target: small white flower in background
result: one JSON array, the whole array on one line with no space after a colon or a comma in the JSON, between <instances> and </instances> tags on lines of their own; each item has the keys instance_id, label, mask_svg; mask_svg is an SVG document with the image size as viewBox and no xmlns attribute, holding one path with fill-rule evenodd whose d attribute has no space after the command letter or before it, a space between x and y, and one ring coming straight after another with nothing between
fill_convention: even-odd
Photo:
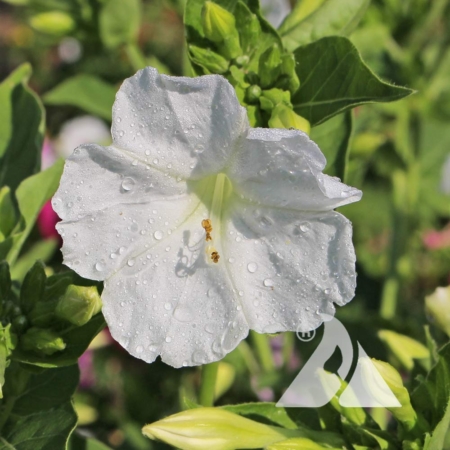
<instances>
[{"instance_id":1,"label":"small white flower in background","mask_svg":"<svg viewBox=\"0 0 450 450\"><path fill-rule=\"evenodd\" d=\"M286 16L290 13L291 9L289 0L261 0L260 4L261 6L261 10L266 18L272 25L273 27L278 28L283 21Z\"/></svg>"},{"instance_id":2,"label":"small white flower in background","mask_svg":"<svg viewBox=\"0 0 450 450\"><path fill-rule=\"evenodd\" d=\"M442 169L441 186L441 191L445 194L450 195L450 155L448 155Z\"/></svg>"},{"instance_id":3,"label":"small white flower in background","mask_svg":"<svg viewBox=\"0 0 450 450\"><path fill-rule=\"evenodd\" d=\"M327 162L318 147L301 131L250 128L245 109L240 106L233 88L222 76L212 75L195 78L161 76L154 68L146 68L124 82L117 95L113 110L113 145L105 148L95 144L79 146L67 161L59 189L52 201L54 209L63 220L57 227L64 241L63 250L65 264L84 277L104 281L103 311L113 337L133 355L151 363L158 356L174 367L203 364L221 359L244 339L250 328L262 333L315 329L321 322L320 313L334 314L334 303L342 306L353 298L356 278L351 223L332 208L359 200L362 193L321 172Z\"/></svg>"},{"instance_id":4,"label":"small white flower in background","mask_svg":"<svg viewBox=\"0 0 450 450\"><path fill-rule=\"evenodd\" d=\"M108 145L111 141L111 134L105 122L95 116L79 116L64 123L57 138L55 139L54 144L57 153L64 158L66 158L70 156L75 148L86 143L95 143L104 145Z\"/></svg>"}]
</instances>

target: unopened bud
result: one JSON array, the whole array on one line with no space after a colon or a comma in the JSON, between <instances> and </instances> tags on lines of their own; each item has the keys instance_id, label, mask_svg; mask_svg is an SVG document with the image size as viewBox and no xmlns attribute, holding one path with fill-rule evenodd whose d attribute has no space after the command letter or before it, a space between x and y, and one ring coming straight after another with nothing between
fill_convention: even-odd
<instances>
[{"instance_id":1,"label":"unopened bud","mask_svg":"<svg viewBox=\"0 0 450 450\"><path fill-rule=\"evenodd\" d=\"M253 85L249 87L248 87L246 91L246 101L251 104L258 103L260 97L262 92L261 88L257 85Z\"/></svg>"},{"instance_id":2,"label":"unopened bud","mask_svg":"<svg viewBox=\"0 0 450 450\"><path fill-rule=\"evenodd\" d=\"M70 33L75 27L75 22L73 18L69 15L63 12L55 11L50 11L48 12L44 12L33 16L30 20L30 25L36 30L43 33L51 35L58 36L64 35Z\"/></svg>"},{"instance_id":3,"label":"unopened bud","mask_svg":"<svg viewBox=\"0 0 450 450\"><path fill-rule=\"evenodd\" d=\"M229 63L225 58L209 49L204 49L190 44L189 49L191 53L191 58L193 62L207 69L209 72L214 73L221 74L227 71Z\"/></svg>"},{"instance_id":4,"label":"unopened bud","mask_svg":"<svg viewBox=\"0 0 450 450\"><path fill-rule=\"evenodd\" d=\"M89 287L70 285L67 289L65 293L59 301L56 307L55 314L59 317L70 322L75 325L81 326L88 322L92 317L100 311L102 306L101 299L95 286Z\"/></svg>"},{"instance_id":5,"label":"unopened bud","mask_svg":"<svg viewBox=\"0 0 450 450\"><path fill-rule=\"evenodd\" d=\"M25 334L21 336L20 341L23 350L32 351L46 355L51 355L56 352L64 350L66 346L62 338L55 333L47 329L43 329L32 327Z\"/></svg>"},{"instance_id":6,"label":"unopened bud","mask_svg":"<svg viewBox=\"0 0 450 450\"><path fill-rule=\"evenodd\" d=\"M293 128L304 132L308 134L310 133L310 123L305 119L294 112L291 108L284 104L280 103L273 109L271 117L268 123L271 128L284 128L289 129Z\"/></svg>"},{"instance_id":7,"label":"unopened bud","mask_svg":"<svg viewBox=\"0 0 450 450\"><path fill-rule=\"evenodd\" d=\"M273 45L264 51L261 55L259 59L258 73L261 81L261 86L264 88L270 87L276 80L281 73L281 54L279 46L277 44L273 44Z\"/></svg>"},{"instance_id":8,"label":"unopened bud","mask_svg":"<svg viewBox=\"0 0 450 450\"><path fill-rule=\"evenodd\" d=\"M212 449L219 450L227 450L239 448L246 448L251 449L265 447L272 444L298 435L297 430L291 430L265 425L224 410L217 408L197 408L184 411L143 427L143 434L153 440L158 439L167 443L177 448L184 449L208 450Z\"/></svg>"},{"instance_id":9,"label":"unopened bud","mask_svg":"<svg viewBox=\"0 0 450 450\"><path fill-rule=\"evenodd\" d=\"M447 287L439 287L430 295L425 297L425 308L427 316L432 323L443 331L450 337L450 286Z\"/></svg>"},{"instance_id":10,"label":"unopened bud","mask_svg":"<svg viewBox=\"0 0 450 450\"><path fill-rule=\"evenodd\" d=\"M415 425L417 421L417 415L412 407L408 391L404 386L400 375L396 369L386 362L377 360L372 358L373 364L401 405L401 407L389 407L387 408L393 415L399 421L410 431Z\"/></svg>"},{"instance_id":11,"label":"unopened bud","mask_svg":"<svg viewBox=\"0 0 450 450\"><path fill-rule=\"evenodd\" d=\"M308 438L295 438L283 441L268 446L265 450L322 450L328 448L321 445Z\"/></svg>"},{"instance_id":12,"label":"unopened bud","mask_svg":"<svg viewBox=\"0 0 450 450\"><path fill-rule=\"evenodd\" d=\"M206 1L203 7L202 14L202 22L205 35L209 40L217 44L221 49L225 56L231 59L235 58L242 53L239 42L239 36L236 28L235 19L232 13L231 13L217 4L210 1Z\"/></svg>"}]
</instances>

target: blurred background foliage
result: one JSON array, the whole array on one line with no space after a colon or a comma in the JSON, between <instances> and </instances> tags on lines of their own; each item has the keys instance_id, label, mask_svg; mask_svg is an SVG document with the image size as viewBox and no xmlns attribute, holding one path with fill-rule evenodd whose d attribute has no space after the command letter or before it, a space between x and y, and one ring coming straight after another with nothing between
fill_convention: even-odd
<instances>
[{"instance_id":1,"label":"blurred background foliage","mask_svg":"<svg viewBox=\"0 0 450 450\"><path fill-rule=\"evenodd\" d=\"M399 371L408 369L377 334L380 328L390 329L426 343L424 298L437 287L449 285L450 267L450 9L448 0L373 0L350 39L360 52L364 61L384 80L416 90L415 94L399 102L360 106L354 110L353 129L345 182L364 191L363 201L340 209L353 223L357 259L358 281L356 297L349 305L338 310L338 316L371 356L390 361ZM180 0L10 0L0 2L0 80L4 79L22 63L29 62L34 70L28 84L43 100L46 112L46 128L42 160L46 168L59 156L67 157L75 147L85 142L109 143L110 108L121 81L146 65L152 65L162 72L175 75L192 75L192 70L187 55L183 22L184 2ZM94 436L112 448L123 449L170 448L164 444L151 442L141 435L141 426L188 407L187 399L196 402L200 376L197 368L174 369L159 362L149 365L128 355L103 331L80 359L81 381L74 400L79 418L78 433L72 440L72 448L103 449L98 443L89 448L83 439ZM272 353L266 359L255 357L252 351L259 342L245 341L221 362L216 390L217 405L254 401L276 401L318 342L300 343L291 332L271 338ZM37 225L31 232L23 250L35 250L28 258L21 258L14 267L13 278L21 281L35 258L45 259L47 275L61 270L61 258L54 229L55 218L48 208L42 211ZM265 16L277 26L293 5L277 0L268 1L262 4ZM448 337L434 326L431 332L439 343L445 343ZM389 421L387 415L376 419L381 423ZM338 354L329 366L339 364ZM54 243L42 247L42 242Z\"/></svg>"}]
</instances>

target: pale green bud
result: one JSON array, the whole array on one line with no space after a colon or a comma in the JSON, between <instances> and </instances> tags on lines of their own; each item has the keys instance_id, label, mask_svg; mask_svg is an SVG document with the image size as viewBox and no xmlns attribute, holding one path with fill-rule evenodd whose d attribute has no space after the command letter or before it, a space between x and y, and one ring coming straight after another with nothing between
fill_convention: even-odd
<instances>
[{"instance_id":1,"label":"pale green bud","mask_svg":"<svg viewBox=\"0 0 450 450\"><path fill-rule=\"evenodd\" d=\"M56 352L64 350L66 346L62 338L55 333L47 329L43 329L32 327L20 338L20 343L23 349L27 351L33 351L47 355L51 355Z\"/></svg>"},{"instance_id":2,"label":"pale green bud","mask_svg":"<svg viewBox=\"0 0 450 450\"><path fill-rule=\"evenodd\" d=\"M195 408L171 416L143 427L142 431L144 435L153 440L158 439L175 447L184 450L233 450L239 448L251 449L264 447L286 439L295 436L297 430L291 430L265 425L224 410L217 408Z\"/></svg>"},{"instance_id":3,"label":"pale green bud","mask_svg":"<svg viewBox=\"0 0 450 450\"><path fill-rule=\"evenodd\" d=\"M53 11L49 12L46 12L35 15L30 19L30 25L36 30L40 32L52 35L58 36L67 34L71 32L75 27L75 22L71 16L65 13L57 11Z\"/></svg>"},{"instance_id":4,"label":"pale green bud","mask_svg":"<svg viewBox=\"0 0 450 450\"><path fill-rule=\"evenodd\" d=\"M388 330L380 330L378 333L378 337L382 340L393 354L407 370L411 370L414 366L414 359L422 359L429 358L429 350L421 343L407 336Z\"/></svg>"},{"instance_id":5,"label":"pale green bud","mask_svg":"<svg viewBox=\"0 0 450 450\"><path fill-rule=\"evenodd\" d=\"M399 421L410 431L416 425L417 419L417 415L412 407L409 394L407 390L404 386L400 375L396 369L386 362L377 360L372 358L373 364L401 405L401 407L395 407L387 408L393 415Z\"/></svg>"},{"instance_id":6,"label":"pale green bud","mask_svg":"<svg viewBox=\"0 0 450 450\"><path fill-rule=\"evenodd\" d=\"M289 107L284 104L280 103L273 109L271 117L269 121L269 126L272 128L284 128L289 129L293 128L304 132L308 134L310 133L310 125L309 121L298 115Z\"/></svg>"},{"instance_id":7,"label":"pale green bud","mask_svg":"<svg viewBox=\"0 0 450 450\"><path fill-rule=\"evenodd\" d=\"M225 56L231 59L235 58L242 53L240 46L238 33L236 27L234 16L228 11L215 3L206 0L202 10L202 22L205 35L209 40L217 44L224 55Z\"/></svg>"},{"instance_id":8,"label":"pale green bud","mask_svg":"<svg viewBox=\"0 0 450 450\"><path fill-rule=\"evenodd\" d=\"M450 336L450 286L446 287L439 287L430 295L425 297L425 307L426 313L430 321L449 336Z\"/></svg>"},{"instance_id":9,"label":"pale green bud","mask_svg":"<svg viewBox=\"0 0 450 450\"><path fill-rule=\"evenodd\" d=\"M252 85L247 88L246 93L246 99L248 103L253 104L251 103L256 103L258 102L262 92L261 88L257 85Z\"/></svg>"},{"instance_id":10,"label":"pale green bud","mask_svg":"<svg viewBox=\"0 0 450 450\"><path fill-rule=\"evenodd\" d=\"M273 88L269 90L264 90L260 98L259 98L261 109L262 109L270 113L279 103L283 103L290 106L290 93L277 88Z\"/></svg>"},{"instance_id":11,"label":"pale green bud","mask_svg":"<svg viewBox=\"0 0 450 450\"><path fill-rule=\"evenodd\" d=\"M102 306L101 299L95 286L89 287L70 285L67 289L65 293L59 301L56 307L55 312L56 316L68 321L77 326L81 326L88 322L92 317L100 311Z\"/></svg>"},{"instance_id":12,"label":"pale green bud","mask_svg":"<svg viewBox=\"0 0 450 450\"><path fill-rule=\"evenodd\" d=\"M270 87L276 80L281 73L281 54L279 46L277 44L273 44L273 45L264 51L261 55L259 59L258 73L261 82L261 86L264 88Z\"/></svg>"},{"instance_id":13,"label":"pale green bud","mask_svg":"<svg viewBox=\"0 0 450 450\"><path fill-rule=\"evenodd\" d=\"M204 49L193 45L189 45L189 49L191 53L191 58L193 62L207 69L210 73L214 73L221 74L227 71L229 63L225 58L209 49Z\"/></svg>"},{"instance_id":14,"label":"pale green bud","mask_svg":"<svg viewBox=\"0 0 450 450\"><path fill-rule=\"evenodd\" d=\"M317 450L330 449L330 447L325 447L307 438L294 438L288 440L282 441L268 446L265 450Z\"/></svg>"}]
</instances>

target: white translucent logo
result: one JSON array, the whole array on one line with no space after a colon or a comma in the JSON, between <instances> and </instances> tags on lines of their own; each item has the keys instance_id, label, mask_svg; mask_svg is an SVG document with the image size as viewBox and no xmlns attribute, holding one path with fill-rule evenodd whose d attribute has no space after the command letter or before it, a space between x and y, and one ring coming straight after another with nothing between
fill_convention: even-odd
<instances>
[{"instance_id":1,"label":"white translucent logo","mask_svg":"<svg viewBox=\"0 0 450 450\"><path fill-rule=\"evenodd\" d=\"M320 407L328 403L337 393L341 387L341 380L345 379L349 373L353 359L353 349L349 334L339 320L327 314L321 314L324 324L324 332L323 337L318 347L280 399L276 406L281 407ZM346 407L401 407L401 405L380 374L358 341L357 365L349 383L339 398L339 405ZM323 366L333 354L337 346L340 350L342 355L342 363L337 372L339 376L325 371Z\"/></svg>"}]
</instances>

